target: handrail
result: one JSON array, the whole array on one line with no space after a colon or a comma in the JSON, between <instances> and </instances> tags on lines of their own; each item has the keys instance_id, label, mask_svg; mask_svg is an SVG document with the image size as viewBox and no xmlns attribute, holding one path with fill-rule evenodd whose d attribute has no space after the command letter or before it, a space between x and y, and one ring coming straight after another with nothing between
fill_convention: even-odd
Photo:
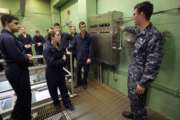
<instances>
[{"instance_id":1,"label":"handrail","mask_svg":"<svg viewBox=\"0 0 180 120\"><path fill-rule=\"evenodd\" d=\"M153 88L157 89L164 92L174 96L177 97L179 97L180 99L180 89L178 88L174 89L166 86L162 84L157 82L153 82L150 86Z\"/></svg>"},{"instance_id":2,"label":"handrail","mask_svg":"<svg viewBox=\"0 0 180 120\"><path fill-rule=\"evenodd\" d=\"M73 76L72 72L73 74L72 61L72 53L71 52L67 52L67 55L71 56L70 57L70 71L64 67L63 66L63 70L67 73L66 77L71 77L71 90L73 94L74 92L74 87L73 80ZM30 72L41 69L45 69L46 67L46 65L41 65L39 66L34 66L27 68L31 71ZM43 55L36 55L31 57L33 58L31 59L36 59L43 58ZM5 76L4 73L5 75L4 71L2 72L0 72L0 76ZM3 59L0 59L0 63L5 62ZM0 80L1 82L6 80ZM37 85L35 84L30 84L33 85ZM3 91L0 92L1 94L2 92ZM9 91L8 89L7 91ZM5 92L4 90L3 92Z\"/></svg>"}]
</instances>

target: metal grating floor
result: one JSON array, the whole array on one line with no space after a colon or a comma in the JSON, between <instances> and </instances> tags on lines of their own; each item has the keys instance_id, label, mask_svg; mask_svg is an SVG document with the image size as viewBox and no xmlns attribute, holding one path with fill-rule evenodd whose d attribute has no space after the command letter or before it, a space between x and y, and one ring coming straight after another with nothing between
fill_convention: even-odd
<instances>
[{"instance_id":1,"label":"metal grating floor","mask_svg":"<svg viewBox=\"0 0 180 120\"><path fill-rule=\"evenodd\" d=\"M66 111L62 111L64 112L61 112L50 117L44 120L71 120L69 113Z\"/></svg>"},{"instance_id":2,"label":"metal grating floor","mask_svg":"<svg viewBox=\"0 0 180 120\"><path fill-rule=\"evenodd\" d=\"M49 104L34 110L33 113L33 120L71 120L70 117L70 113L67 113L69 112L64 110L60 107L53 107L55 106L51 103L52 104Z\"/></svg>"}]
</instances>

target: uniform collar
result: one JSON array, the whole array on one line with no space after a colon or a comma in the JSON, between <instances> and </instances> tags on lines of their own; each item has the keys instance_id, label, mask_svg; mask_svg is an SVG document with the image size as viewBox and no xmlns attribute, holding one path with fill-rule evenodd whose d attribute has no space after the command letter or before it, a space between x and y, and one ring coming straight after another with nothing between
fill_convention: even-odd
<instances>
[{"instance_id":1,"label":"uniform collar","mask_svg":"<svg viewBox=\"0 0 180 120\"><path fill-rule=\"evenodd\" d=\"M1 33L7 33L11 35L16 38L16 36L11 32L6 29L2 29Z\"/></svg>"},{"instance_id":2,"label":"uniform collar","mask_svg":"<svg viewBox=\"0 0 180 120\"><path fill-rule=\"evenodd\" d=\"M151 22L150 22L148 26L145 26L147 27L143 30L146 31L152 28L152 26L153 26Z\"/></svg>"},{"instance_id":3,"label":"uniform collar","mask_svg":"<svg viewBox=\"0 0 180 120\"><path fill-rule=\"evenodd\" d=\"M138 35L138 36L141 35L145 35L152 27L153 26L151 22L150 23L147 27L146 25L146 28L142 31L138 30L140 31Z\"/></svg>"},{"instance_id":4,"label":"uniform collar","mask_svg":"<svg viewBox=\"0 0 180 120\"><path fill-rule=\"evenodd\" d=\"M79 33L79 37L82 39L84 39L88 38L89 35L87 31L86 30L84 38L82 38L81 33Z\"/></svg>"}]
</instances>

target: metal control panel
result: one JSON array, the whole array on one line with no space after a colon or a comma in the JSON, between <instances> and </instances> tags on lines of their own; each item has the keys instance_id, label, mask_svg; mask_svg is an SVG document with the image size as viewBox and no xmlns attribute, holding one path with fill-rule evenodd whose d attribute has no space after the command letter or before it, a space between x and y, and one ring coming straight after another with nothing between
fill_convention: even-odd
<instances>
[{"instance_id":1,"label":"metal control panel","mask_svg":"<svg viewBox=\"0 0 180 120\"><path fill-rule=\"evenodd\" d=\"M121 41L120 27L122 23L122 13L117 11L113 11L107 13L94 16L88 18L88 30L92 37L93 37L94 41L95 60L101 63L104 63L110 65L115 65L119 64L120 59Z\"/></svg>"}]
</instances>

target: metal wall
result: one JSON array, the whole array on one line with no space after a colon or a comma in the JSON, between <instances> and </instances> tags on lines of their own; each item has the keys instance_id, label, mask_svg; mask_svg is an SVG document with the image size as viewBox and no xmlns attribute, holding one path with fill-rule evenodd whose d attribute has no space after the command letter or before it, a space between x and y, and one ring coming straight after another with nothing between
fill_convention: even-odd
<instances>
[{"instance_id":1,"label":"metal wall","mask_svg":"<svg viewBox=\"0 0 180 120\"><path fill-rule=\"evenodd\" d=\"M110 65L117 65L119 62L121 46L120 35L120 31L119 27L121 24L122 13L121 12L113 11L114 12L109 12L104 14L96 15L98 16L93 16L88 18L88 30L93 38L94 43L94 47L95 59L97 62L104 63Z\"/></svg>"}]
</instances>

